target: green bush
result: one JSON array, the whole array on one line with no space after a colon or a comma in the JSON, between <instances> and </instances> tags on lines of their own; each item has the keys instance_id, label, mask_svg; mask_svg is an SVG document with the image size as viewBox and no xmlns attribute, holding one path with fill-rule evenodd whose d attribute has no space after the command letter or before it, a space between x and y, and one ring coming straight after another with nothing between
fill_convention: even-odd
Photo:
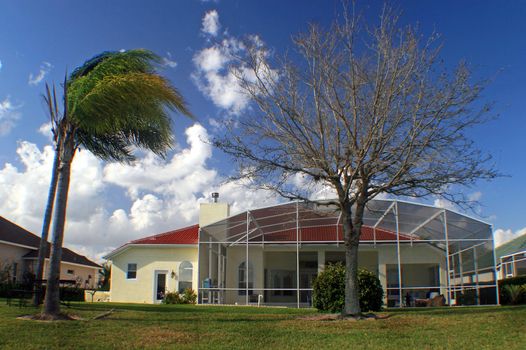
<instances>
[{"instance_id":1,"label":"green bush","mask_svg":"<svg viewBox=\"0 0 526 350\"><path fill-rule=\"evenodd\" d=\"M512 302L510 298L510 294L505 291L506 290L506 286L511 285L526 285L526 276L516 276L518 277L514 277L501 280L498 282L499 288L499 293L500 303L504 305L513 303ZM518 302L519 304L522 303L526 303L526 296L523 296Z\"/></svg>"},{"instance_id":2,"label":"green bush","mask_svg":"<svg viewBox=\"0 0 526 350\"><path fill-rule=\"evenodd\" d=\"M380 281L376 275L364 269L359 269L358 274L359 287L360 303L360 307L362 311L380 311L383 303L383 297L384 293Z\"/></svg>"},{"instance_id":3,"label":"green bush","mask_svg":"<svg viewBox=\"0 0 526 350\"><path fill-rule=\"evenodd\" d=\"M162 303L167 304L182 304L182 296L176 291L174 292L170 292L166 293L162 302Z\"/></svg>"},{"instance_id":4,"label":"green bush","mask_svg":"<svg viewBox=\"0 0 526 350\"><path fill-rule=\"evenodd\" d=\"M195 304L197 300L197 294L191 289L189 288L185 290L182 294L176 291L166 293L166 294L162 302L162 303L167 304Z\"/></svg>"},{"instance_id":5,"label":"green bush","mask_svg":"<svg viewBox=\"0 0 526 350\"><path fill-rule=\"evenodd\" d=\"M313 282L313 306L322 311L337 312L341 312L344 306L345 294L345 269L344 265L340 263L328 265L323 272L318 275ZM363 312L368 311L379 311L383 303L383 290L380 281L374 274L364 269L359 269L358 274L358 278L360 302L360 307Z\"/></svg>"},{"instance_id":6,"label":"green bush","mask_svg":"<svg viewBox=\"0 0 526 350\"><path fill-rule=\"evenodd\" d=\"M188 288L184 290L183 295L183 299L185 304L196 304L197 299L197 295L194 290Z\"/></svg>"},{"instance_id":7,"label":"green bush","mask_svg":"<svg viewBox=\"0 0 526 350\"><path fill-rule=\"evenodd\" d=\"M526 285L521 285L509 284L503 286L503 291L509 301L512 305L516 305L525 302L526 290Z\"/></svg>"}]
</instances>

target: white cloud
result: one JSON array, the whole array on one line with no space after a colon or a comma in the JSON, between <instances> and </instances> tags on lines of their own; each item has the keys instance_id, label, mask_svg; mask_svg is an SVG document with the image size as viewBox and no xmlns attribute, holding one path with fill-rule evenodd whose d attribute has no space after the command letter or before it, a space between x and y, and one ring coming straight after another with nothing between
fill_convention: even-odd
<instances>
[{"instance_id":1,"label":"white cloud","mask_svg":"<svg viewBox=\"0 0 526 350\"><path fill-rule=\"evenodd\" d=\"M51 122L47 122L47 123L42 124L37 131L40 134L44 136L48 139L48 141L52 143L53 141L52 125Z\"/></svg>"},{"instance_id":2,"label":"white cloud","mask_svg":"<svg viewBox=\"0 0 526 350\"><path fill-rule=\"evenodd\" d=\"M176 61L172 59L172 56L170 52L167 52L167 56L162 58L162 61L163 65L171 68L175 68L177 67L177 63Z\"/></svg>"},{"instance_id":3,"label":"white cloud","mask_svg":"<svg viewBox=\"0 0 526 350\"><path fill-rule=\"evenodd\" d=\"M202 23L202 32L209 35L213 36L217 36L218 32L220 28L219 17L218 12L215 10L211 10L207 12L203 18Z\"/></svg>"},{"instance_id":4,"label":"white cloud","mask_svg":"<svg viewBox=\"0 0 526 350\"><path fill-rule=\"evenodd\" d=\"M43 80L53 67L51 63L43 61L41 65L39 71L35 76L31 73L29 74L28 83L30 85L35 86L42 82Z\"/></svg>"},{"instance_id":5,"label":"white cloud","mask_svg":"<svg viewBox=\"0 0 526 350\"><path fill-rule=\"evenodd\" d=\"M494 236L495 246L499 246L520 236L526 234L526 227L516 231L515 232L510 229L498 229L494 231Z\"/></svg>"},{"instance_id":6,"label":"white cloud","mask_svg":"<svg viewBox=\"0 0 526 350\"><path fill-rule=\"evenodd\" d=\"M0 71L2 69L3 65L2 66L2 62L0 59Z\"/></svg>"},{"instance_id":7,"label":"white cloud","mask_svg":"<svg viewBox=\"0 0 526 350\"><path fill-rule=\"evenodd\" d=\"M434 206L440 208L446 209L454 211L458 211L458 208L456 204L450 201L443 198L436 198L433 203Z\"/></svg>"},{"instance_id":8,"label":"white cloud","mask_svg":"<svg viewBox=\"0 0 526 350\"><path fill-rule=\"evenodd\" d=\"M15 125L17 120L20 118L20 114L17 110L21 106L14 106L9 97L7 97L2 101L0 101L0 136L8 134Z\"/></svg>"},{"instance_id":9,"label":"white cloud","mask_svg":"<svg viewBox=\"0 0 526 350\"><path fill-rule=\"evenodd\" d=\"M194 56L193 60L196 70L193 75L194 81L201 92L211 99L216 106L232 114L237 115L247 108L249 100L247 95L242 91L238 77L238 72L244 73L249 71L242 65L235 66L235 56L244 54L245 49L244 45L238 40L234 38L226 38L219 43L215 44L200 51Z\"/></svg>"},{"instance_id":10,"label":"white cloud","mask_svg":"<svg viewBox=\"0 0 526 350\"><path fill-rule=\"evenodd\" d=\"M256 82L256 75L243 62L243 58L247 56L247 48L242 41L229 35L225 32L222 40L213 44L207 41L208 45L194 55L193 62L196 69L192 75L193 80L201 92L217 106L232 115L238 115L248 107L249 103L249 99L247 95L240 85L240 77L247 81L252 83ZM256 35L250 35L246 38L258 51L256 52L258 59L265 60L268 56L268 52L264 49L262 40ZM203 21L203 31L209 33L214 33L218 34L217 30L211 30L214 26L210 25L210 30L206 30L205 23L215 23L210 19L206 22L205 21L210 14L210 18L216 18L217 13L215 10L207 13ZM277 78L277 71L271 69L267 72L258 72L264 77Z\"/></svg>"},{"instance_id":11,"label":"white cloud","mask_svg":"<svg viewBox=\"0 0 526 350\"><path fill-rule=\"evenodd\" d=\"M179 150L168 160L162 160L147 154L132 165L105 164L86 151L82 151L76 155L73 165L67 215L65 246L96 259L130 240L192 224L197 222L200 202L207 201L211 192L221 192L221 201L228 202L232 205L232 213L250 208L277 203L278 199L267 192L245 189L248 180L225 184L215 169L206 165L212 156L212 146L205 141L208 137L207 131L198 123L186 130L186 145ZM0 214L39 235L47 196L51 169L54 156L53 147L49 145L40 150L34 143L23 141L18 144L17 153L22 165L17 167L9 163L4 164L0 172ZM113 199L121 190L129 195L121 202L115 203Z\"/></svg>"}]
</instances>

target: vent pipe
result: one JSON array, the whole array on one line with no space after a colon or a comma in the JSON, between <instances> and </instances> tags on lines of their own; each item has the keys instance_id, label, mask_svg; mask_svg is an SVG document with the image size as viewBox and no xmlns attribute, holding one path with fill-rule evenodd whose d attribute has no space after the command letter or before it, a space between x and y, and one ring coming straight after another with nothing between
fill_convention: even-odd
<instances>
[{"instance_id":1,"label":"vent pipe","mask_svg":"<svg viewBox=\"0 0 526 350\"><path fill-rule=\"evenodd\" d=\"M211 194L213 201L213 203L217 203L218 202L219 194L218 192L214 192Z\"/></svg>"}]
</instances>

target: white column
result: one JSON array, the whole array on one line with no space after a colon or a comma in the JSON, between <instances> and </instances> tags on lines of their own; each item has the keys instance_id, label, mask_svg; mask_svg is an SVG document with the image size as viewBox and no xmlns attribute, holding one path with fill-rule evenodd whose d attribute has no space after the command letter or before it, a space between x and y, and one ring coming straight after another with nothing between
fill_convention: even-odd
<instances>
[{"instance_id":1,"label":"white column","mask_svg":"<svg viewBox=\"0 0 526 350\"><path fill-rule=\"evenodd\" d=\"M325 259L326 259L325 255L325 250L318 250L317 254L318 258L317 257L318 265L318 269L317 271L319 275L325 268Z\"/></svg>"},{"instance_id":2,"label":"white column","mask_svg":"<svg viewBox=\"0 0 526 350\"><path fill-rule=\"evenodd\" d=\"M248 243L249 239L248 237L250 221L250 214L247 210L246 221L246 243L245 241L246 246L246 250L245 269L245 281L246 305L250 304L249 303L249 293L248 289L249 283L249 247Z\"/></svg>"},{"instance_id":3,"label":"white column","mask_svg":"<svg viewBox=\"0 0 526 350\"><path fill-rule=\"evenodd\" d=\"M448 305L451 306L451 284L450 275L449 256L450 258L449 249L448 231L447 222L447 213L444 209L443 214L444 218L443 223L444 221L444 232L446 248L446 256L447 278L447 289L448 293L447 298Z\"/></svg>"},{"instance_id":4,"label":"white column","mask_svg":"<svg viewBox=\"0 0 526 350\"><path fill-rule=\"evenodd\" d=\"M399 307L402 307L403 303L402 286L401 262L400 251L399 227L399 224L398 207L396 200L395 203L395 208L394 206L395 212L396 233L397 243L397 261L398 273L399 295Z\"/></svg>"},{"instance_id":5,"label":"white column","mask_svg":"<svg viewBox=\"0 0 526 350\"><path fill-rule=\"evenodd\" d=\"M299 203L297 200L296 205L296 270L297 268L296 273L297 295L297 308L301 307L300 306L300 296L299 285L300 279L299 258Z\"/></svg>"}]
</instances>

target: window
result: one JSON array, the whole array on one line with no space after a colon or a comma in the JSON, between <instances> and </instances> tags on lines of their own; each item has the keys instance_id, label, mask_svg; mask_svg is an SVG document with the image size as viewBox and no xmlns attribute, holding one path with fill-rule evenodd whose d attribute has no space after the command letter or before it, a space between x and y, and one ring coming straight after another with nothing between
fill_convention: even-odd
<instances>
[{"instance_id":1,"label":"window","mask_svg":"<svg viewBox=\"0 0 526 350\"><path fill-rule=\"evenodd\" d=\"M193 264L187 261L184 261L180 263L179 268L179 285L178 290L181 294L186 289L192 289L193 269Z\"/></svg>"},{"instance_id":2,"label":"window","mask_svg":"<svg viewBox=\"0 0 526 350\"><path fill-rule=\"evenodd\" d=\"M246 295L247 281L246 282L247 274L246 266L245 262L243 262L239 265L238 272L238 287L240 290L238 291L238 295ZM254 278L253 275L253 269L251 264L249 262L248 267L248 295L252 295L253 293L253 289L252 291Z\"/></svg>"},{"instance_id":3,"label":"window","mask_svg":"<svg viewBox=\"0 0 526 350\"><path fill-rule=\"evenodd\" d=\"M127 269L127 279L136 279L137 275L137 264L135 263L129 263Z\"/></svg>"},{"instance_id":4,"label":"window","mask_svg":"<svg viewBox=\"0 0 526 350\"><path fill-rule=\"evenodd\" d=\"M74 275L74 270L70 269L68 269L67 272L68 275Z\"/></svg>"}]
</instances>

